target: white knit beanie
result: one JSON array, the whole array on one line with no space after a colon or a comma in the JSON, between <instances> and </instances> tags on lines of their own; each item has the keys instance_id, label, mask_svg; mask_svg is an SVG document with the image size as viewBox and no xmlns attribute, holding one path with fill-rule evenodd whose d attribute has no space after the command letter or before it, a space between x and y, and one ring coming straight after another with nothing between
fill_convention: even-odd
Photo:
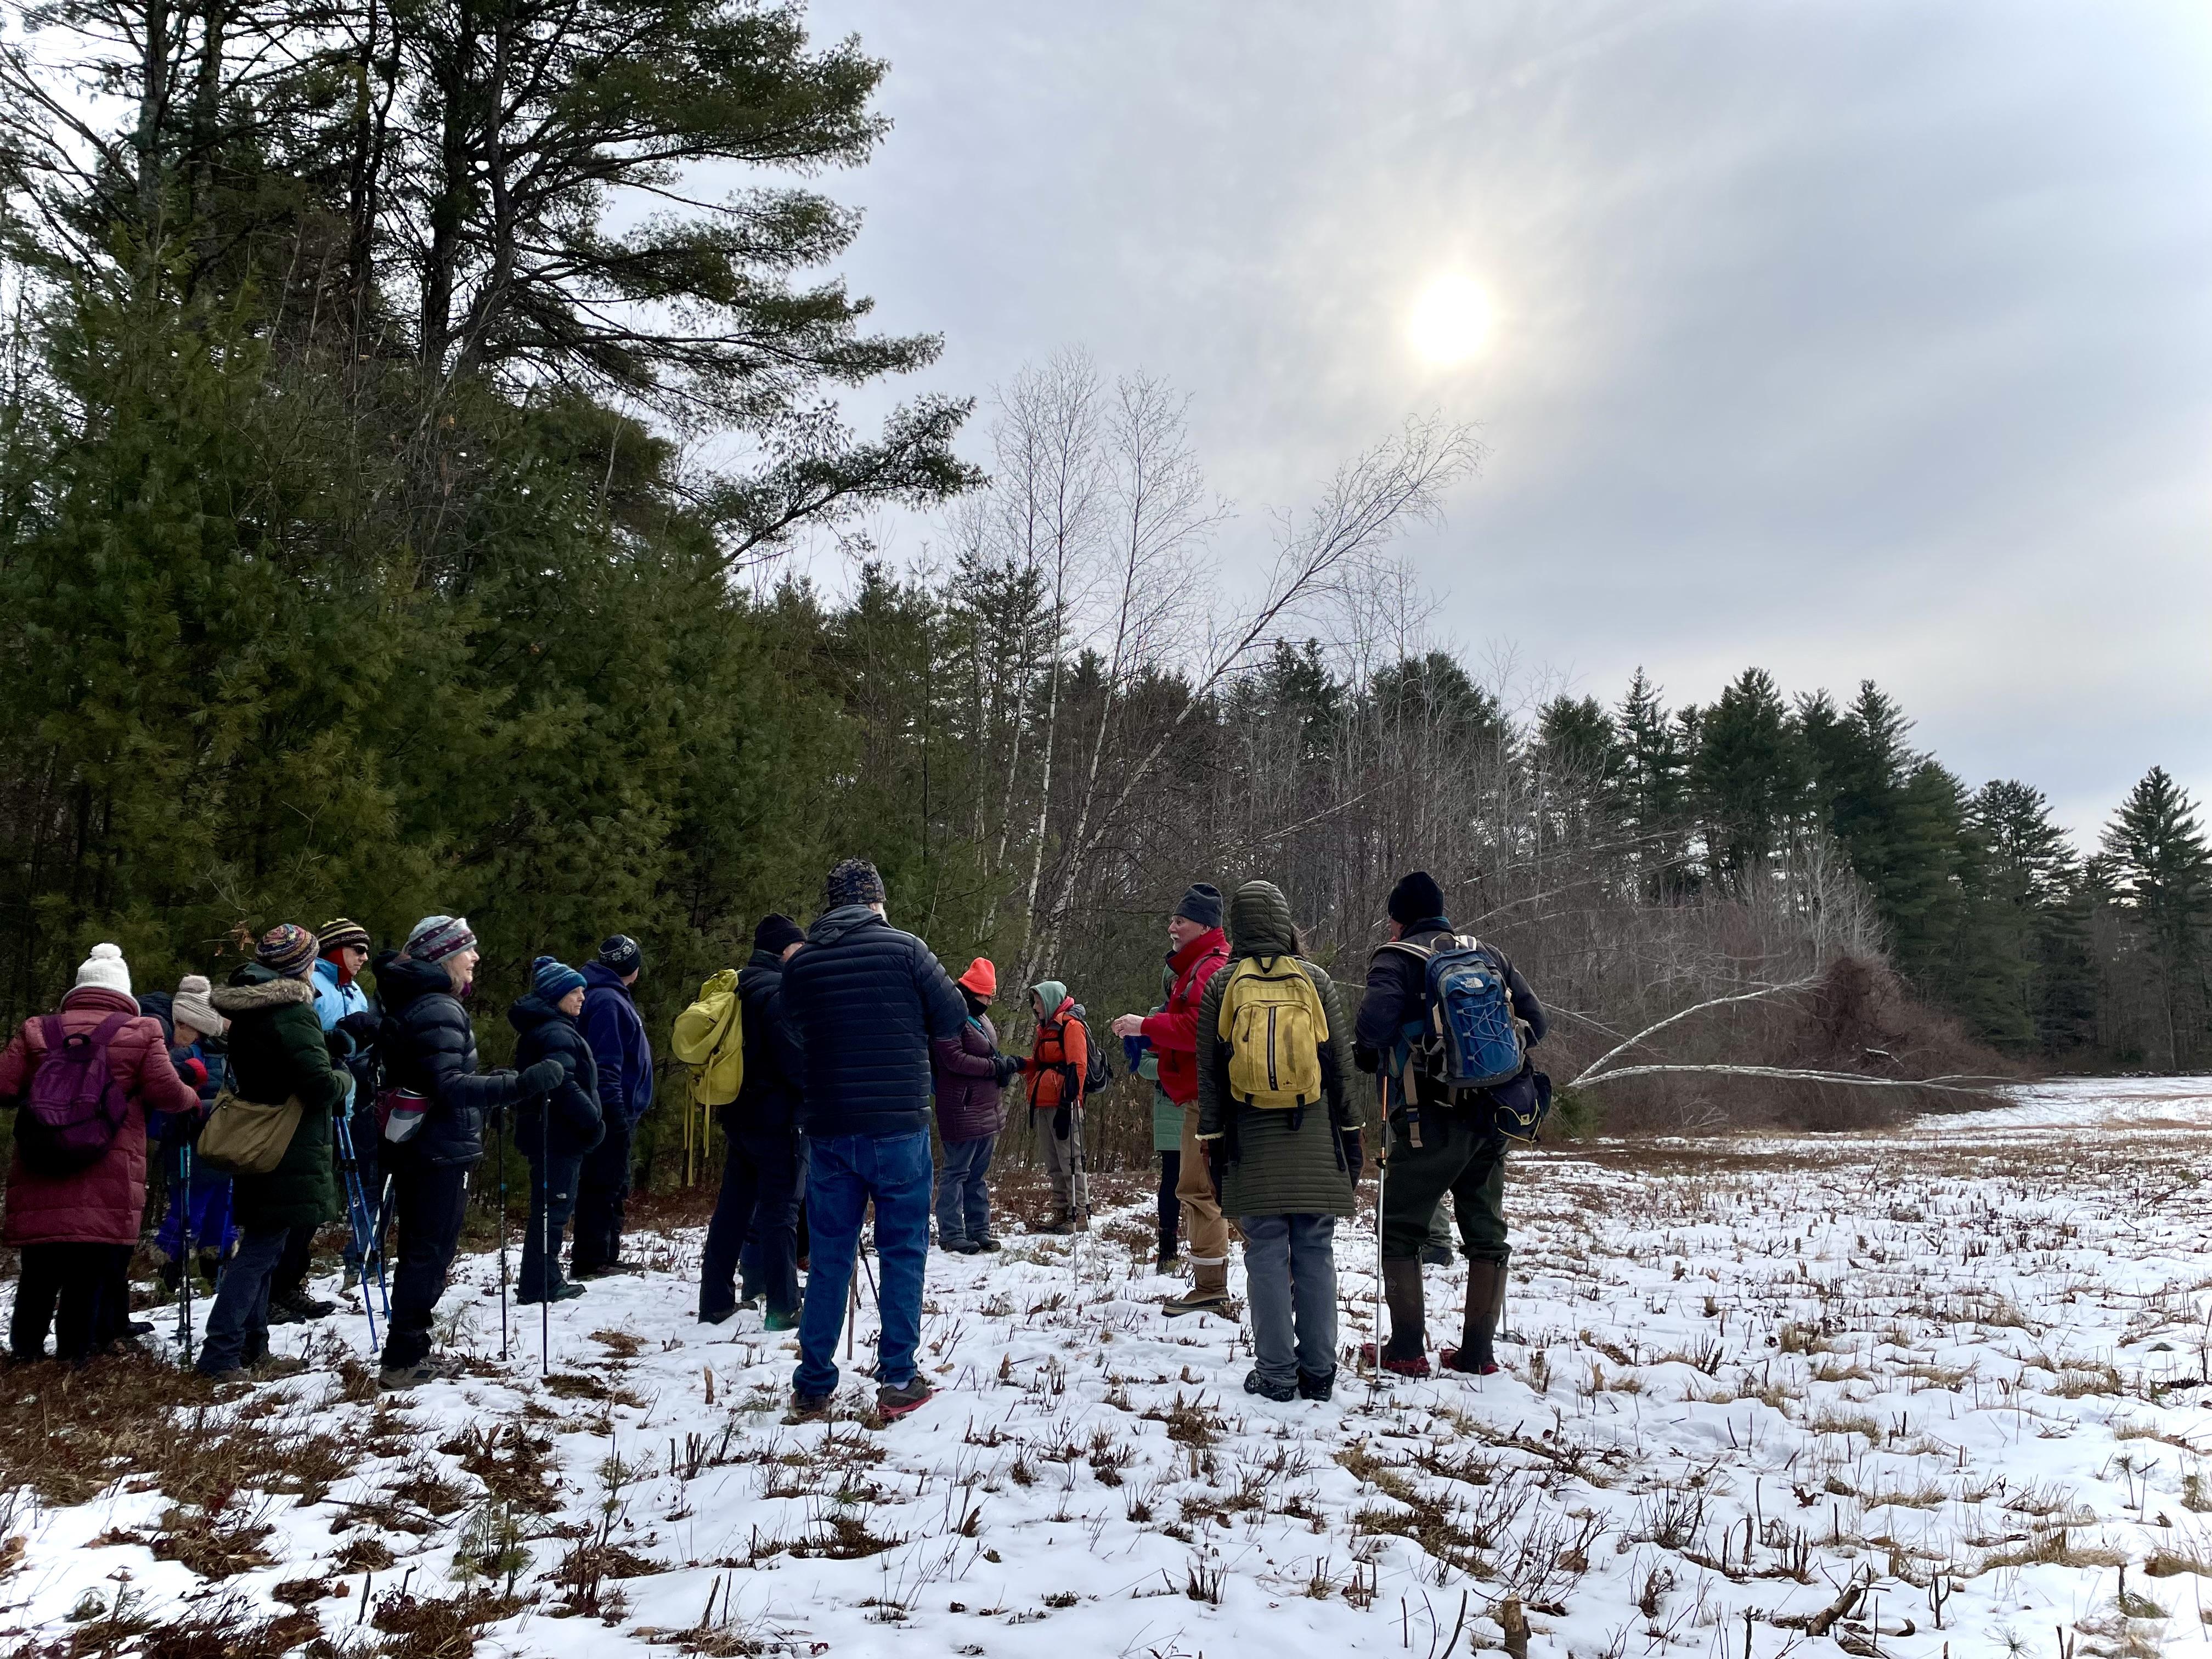
<instances>
[{"instance_id":1,"label":"white knit beanie","mask_svg":"<svg viewBox=\"0 0 2212 1659\"><path fill-rule=\"evenodd\" d=\"M220 1036L227 1030L228 1022L213 1008L210 1000L211 989L210 979L195 974L183 976L173 996L172 1005L173 1019L204 1035Z\"/></svg>"},{"instance_id":2,"label":"white knit beanie","mask_svg":"<svg viewBox=\"0 0 2212 1659\"><path fill-rule=\"evenodd\" d=\"M127 997L131 995L132 989L130 971L118 946L112 943L103 942L95 945L76 971L76 986L80 988L89 987L115 991Z\"/></svg>"}]
</instances>

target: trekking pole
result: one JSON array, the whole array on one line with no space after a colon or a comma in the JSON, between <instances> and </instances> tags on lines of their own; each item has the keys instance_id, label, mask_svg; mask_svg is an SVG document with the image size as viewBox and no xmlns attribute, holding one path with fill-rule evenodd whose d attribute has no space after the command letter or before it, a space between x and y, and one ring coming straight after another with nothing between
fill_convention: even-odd
<instances>
[{"instance_id":1,"label":"trekking pole","mask_svg":"<svg viewBox=\"0 0 2212 1659\"><path fill-rule=\"evenodd\" d=\"M379 1291L382 1298L387 1326L391 1319L391 1301L386 1270L383 1241L387 1217L390 1211L394 1176L387 1170L373 1219L373 1242Z\"/></svg>"},{"instance_id":2,"label":"trekking pole","mask_svg":"<svg viewBox=\"0 0 2212 1659\"><path fill-rule=\"evenodd\" d=\"M368 1223L367 1201L360 1177L358 1161L349 1122L343 1115L333 1118L334 1138L339 1156L341 1174L347 1197L349 1224L357 1255L361 1258L362 1293L373 1350L378 1347L374 1303L368 1281L366 1229Z\"/></svg>"},{"instance_id":3,"label":"trekking pole","mask_svg":"<svg viewBox=\"0 0 2212 1659\"><path fill-rule=\"evenodd\" d=\"M1379 1384L1382 1373L1383 1243L1384 1197L1390 1134L1388 1073L1380 1078L1382 1121L1380 1132L1381 1151L1377 1164L1377 1193L1376 1203L1376 1262L1373 1319L1373 1380Z\"/></svg>"},{"instance_id":4,"label":"trekking pole","mask_svg":"<svg viewBox=\"0 0 2212 1659\"><path fill-rule=\"evenodd\" d=\"M854 1340L859 1308L859 1275L854 1273L848 1279L848 1304L845 1351L845 1358L848 1365L853 1362ZM856 1240L856 1261L859 1255Z\"/></svg>"},{"instance_id":5,"label":"trekking pole","mask_svg":"<svg viewBox=\"0 0 2212 1659\"><path fill-rule=\"evenodd\" d=\"M1081 1244L1090 1216L1089 1196L1083 1139L1084 1127L1083 1101L1079 1097L1072 1115L1071 1129L1072 1197L1074 1200L1075 1221L1072 1232L1070 1259L1071 1275L1079 1291L1081 1282Z\"/></svg>"},{"instance_id":6,"label":"trekking pole","mask_svg":"<svg viewBox=\"0 0 2212 1659\"><path fill-rule=\"evenodd\" d=\"M191 1199L192 1142L187 1138L180 1145L179 1222L179 1242L181 1295L179 1317L179 1341L186 1369L192 1365L191 1278L193 1234Z\"/></svg>"},{"instance_id":7,"label":"trekking pole","mask_svg":"<svg viewBox=\"0 0 2212 1659\"><path fill-rule=\"evenodd\" d=\"M499 1163L499 1202L498 1246L501 1301L501 1345L500 1353L501 1363L506 1363L509 1357L508 1269L507 1228L508 1217L507 1206L507 1149L505 1134L501 1133L496 1139L495 1152Z\"/></svg>"},{"instance_id":8,"label":"trekking pole","mask_svg":"<svg viewBox=\"0 0 2212 1659\"><path fill-rule=\"evenodd\" d=\"M550 1377L550 1294L554 1243L550 1224L550 1099L541 1116L541 1158L538 1177L540 1218L541 1273L541 1376Z\"/></svg>"}]
</instances>

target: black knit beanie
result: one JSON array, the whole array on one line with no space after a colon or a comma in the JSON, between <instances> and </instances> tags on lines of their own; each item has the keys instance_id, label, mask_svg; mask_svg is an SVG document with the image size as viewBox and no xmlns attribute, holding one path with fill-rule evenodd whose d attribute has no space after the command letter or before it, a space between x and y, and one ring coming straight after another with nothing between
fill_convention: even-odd
<instances>
[{"instance_id":1,"label":"black knit beanie","mask_svg":"<svg viewBox=\"0 0 2212 1659\"><path fill-rule=\"evenodd\" d=\"M763 917L754 930L753 941L755 947L778 955L793 945L803 942L805 933L791 917L779 913L771 913Z\"/></svg>"},{"instance_id":2,"label":"black knit beanie","mask_svg":"<svg viewBox=\"0 0 2212 1659\"><path fill-rule=\"evenodd\" d=\"M598 957L599 963L619 977L625 977L641 969L642 958L641 946L629 935L618 933L609 937L602 943Z\"/></svg>"},{"instance_id":3,"label":"black knit beanie","mask_svg":"<svg viewBox=\"0 0 2212 1659\"><path fill-rule=\"evenodd\" d=\"M1218 928L1222 925L1223 896L1218 888L1209 883L1194 883L1188 890L1173 914L1206 928Z\"/></svg>"},{"instance_id":4,"label":"black knit beanie","mask_svg":"<svg viewBox=\"0 0 2212 1659\"><path fill-rule=\"evenodd\" d=\"M1415 871L1405 876L1395 885L1389 898L1388 913L1391 920L1406 927L1420 921L1443 918L1446 915L1444 896L1439 885L1426 871Z\"/></svg>"}]
</instances>

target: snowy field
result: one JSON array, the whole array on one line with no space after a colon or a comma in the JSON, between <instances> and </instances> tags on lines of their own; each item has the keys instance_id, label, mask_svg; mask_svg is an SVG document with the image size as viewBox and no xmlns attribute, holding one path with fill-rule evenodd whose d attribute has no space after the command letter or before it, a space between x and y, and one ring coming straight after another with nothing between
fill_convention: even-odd
<instances>
[{"instance_id":1,"label":"snowy field","mask_svg":"<svg viewBox=\"0 0 2212 1659\"><path fill-rule=\"evenodd\" d=\"M1876 1135L1602 1145L1519 1158L1510 1199L1517 1229L1506 1376L1370 1386L1346 1366L1333 1403L1272 1405L1242 1393L1249 1347L1225 1321L1165 1322L1153 1304L1175 1284L1148 1273L1148 1194L1077 1246L1014 1234L999 1258L931 1257L923 1353L941 1394L912 1418L879 1427L853 1377L830 1425L785 1422L793 1344L747 1312L719 1330L692 1322L696 1235L648 1242L668 1271L601 1283L553 1316L551 1376L542 1377L535 1310L500 1363L493 1257L470 1257L446 1303L469 1374L393 1401L374 1397L358 1316L307 1336L309 1375L164 1407L180 1388L147 1367L63 1385L48 1366L0 1375L6 1479L19 1483L0 1520L0 1646L16 1652L261 1655L316 1642L320 1653L615 1655L1309 1656L1507 1651L1580 1656L2087 1655L2209 1653L2205 1575L2212 1573L2212 1272L2198 1173L2212 1150L2212 1080L2054 1085L2005 1106ZM1365 1220L1339 1235L1346 1344L1370 1328L1373 1249ZM1430 1272L1432 1320L1456 1320L1458 1269ZM874 1317L864 1306L855 1351L865 1365Z\"/></svg>"}]
</instances>

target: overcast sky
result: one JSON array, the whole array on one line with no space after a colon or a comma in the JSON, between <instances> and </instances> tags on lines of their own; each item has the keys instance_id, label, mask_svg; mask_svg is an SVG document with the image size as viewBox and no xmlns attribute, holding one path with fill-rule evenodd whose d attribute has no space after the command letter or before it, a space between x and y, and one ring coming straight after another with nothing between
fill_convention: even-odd
<instances>
[{"instance_id":1,"label":"overcast sky","mask_svg":"<svg viewBox=\"0 0 2212 1659\"><path fill-rule=\"evenodd\" d=\"M2212 6L2034 0L1695 3L1387 0L1250 3L815 0L817 33L854 32L893 65L881 101L896 128L871 167L824 182L868 216L845 270L889 328L942 331L947 349L927 386L980 393L1065 344L1087 346L1103 369L1164 373L1193 395L1193 429L1212 478L1241 508L1224 556L1248 558L1271 509L1303 501L1333 465L1418 410L1478 422L1489 455L1413 551L1443 603L1439 629L1472 658L1498 651L1612 702L1640 662L1677 702L1709 700L1742 666L1765 665L1791 691L1877 679L1917 721L1916 738L1970 781L2017 775L2046 790L2067 823L2087 831L2154 763L2212 796ZM1489 349L1449 369L1425 362L1407 335L1416 299L1451 274L1478 283L1497 310ZM921 526L893 526L894 552L919 554Z\"/></svg>"}]
</instances>

